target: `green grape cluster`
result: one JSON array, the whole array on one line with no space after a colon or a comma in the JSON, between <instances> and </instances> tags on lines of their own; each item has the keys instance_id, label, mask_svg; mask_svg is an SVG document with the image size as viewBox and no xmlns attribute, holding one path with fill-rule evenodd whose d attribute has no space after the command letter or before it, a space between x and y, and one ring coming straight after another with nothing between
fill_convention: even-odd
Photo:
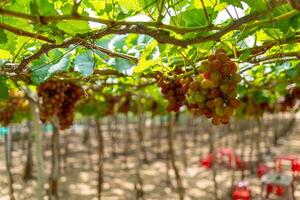
<instances>
[{"instance_id":1,"label":"green grape cluster","mask_svg":"<svg viewBox=\"0 0 300 200\"><path fill-rule=\"evenodd\" d=\"M234 62L230 60L223 49L218 49L215 53L209 56L208 59L202 62L199 73L191 80L191 77L188 77L181 81L184 84L189 84L188 96L187 101L188 108L195 114L199 115L203 115L208 118L211 118L214 125L225 124L229 123L230 118L233 114L235 109L240 106L240 102L237 98L237 85L241 80L241 76L237 72L237 67Z\"/></svg>"}]
</instances>

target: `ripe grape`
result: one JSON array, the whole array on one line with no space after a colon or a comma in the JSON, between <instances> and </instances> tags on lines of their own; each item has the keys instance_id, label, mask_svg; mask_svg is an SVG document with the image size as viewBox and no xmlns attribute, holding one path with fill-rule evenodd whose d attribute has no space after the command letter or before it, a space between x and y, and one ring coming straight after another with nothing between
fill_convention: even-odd
<instances>
[{"instance_id":1,"label":"ripe grape","mask_svg":"<svg viewBox=\"0 0 300 200\"><path fill-rule=\"evenodd\" d=\"M224 49L217 49L215 54L209 55L207 60L203 61L199 69L200 71L191 83L188 92L188 108L194 113L203 115L208 118L212 118L212 123L215 125L224 124L228 124L231 116L233 115L234 110L240 106L240 101L236 99L237 95L237 85L242 79L240 75L235 72L237 72L237 68L236 64L229 59L225 53Z\"/></svg>"},{"instance_id":2,"label":"ripe grape","mask_svg":"<svg viewBox=\"0 0 300 200\"><path fill-rule=\"evenodd\" d=\"M76 104L81 98L84 94L84 90L76 84L72 82L67 82L52 80L50 80L45 82L38 87L38 94L40 102L40 120L44 123L48 120L50 120L53 116L57 116L59 121L60 127L61 130L69 128L72 125L74 117L75 107Z\"/></svg>"},{"instance_id":3,"label":"ripe grape","mask_svg":"<svg viewBox=\"0 0 300 200\"><path fill-rule=\"evenodd\" d=\"M200 84L196 82L195 83L191 77L181 78L176 78L172 80L166 80L161 72L158 72L157 76L156 77L158 84L158 85L161 89L161 91L166 99L168 100L169 104L167 108L168 112L179 112L180 108L184 103L186 99L186 93L188 92L189 88L192 90L196 91L200 88ZM177 69L172 72L178 75L184 71L180 70L177 70Z\"/></svg>"}]
</instances>

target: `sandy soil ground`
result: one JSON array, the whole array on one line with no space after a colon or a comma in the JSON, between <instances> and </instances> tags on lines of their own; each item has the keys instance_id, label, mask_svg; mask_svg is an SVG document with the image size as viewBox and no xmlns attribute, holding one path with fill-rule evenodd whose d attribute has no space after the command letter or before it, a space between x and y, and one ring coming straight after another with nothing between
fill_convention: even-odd
<instances>
[{"instance_id":1,"label":"sandy soil ground","mask_svg":"<svg viewBox=\"0 0 300 200\"><path fill-rule=\"evenodd\" d=\"M59 191L60 199L65 200L92 200L96 199L97 189L97 153L96 155L97 142L93 135L89 145L82 144L82 131L75 133L61 133L61 143L68 141L68 155L66 160L60 161L66 166L62 166ZM212 200L214 188L211 171L198 166L199 158L208 153L208 144L205 142L208 137L207 133L201 133L202 139L195 144L194 137L188 134L185 150L185 157L187 161L187 167L185 168L182 161L183 157L181 149L182 147L182 138L177 136L175 142L177 161L186 191L186 200ZM122 154L124 143L120 142L120 138L116 139L116 144L117 157L111 157L111 141L107 134L105 134L105 146L106 144L104 171L104 185L103 200L129 200L133 199L134 181L134 153L127 158L125 163L125 158ZM151 135L148 134L148 139L146 136L145 143L149 162L143 164L141 174L143 181L143 187L145 194L145 199L150 200L174 200L178 199L176 191L176 182L172 170L169 171L170 183L167 177L165 160L156 157L153 141L150 140ZM22 179L22 173L26 157L25 153L20 142L15 142L12 154L13 159L12 168L16 200L35 200L36 179L25 182ZM276 154L297 154L300 158L300 127L298 126L286 137L280 139L277 147L272 148L272 152ZM226 193L231 184L232 170L219 167L217 173L217 177L220 199L226 199ZM0 153L0 200L8 200L7 175L5 169L3 138L1 138ZM250 186L255 199L260 199L260 181L255 175L251 175L247 170L246 175L246 180L250 182ZM46 177L49 175L51 166L50 162L51 154L49 147L45 144L45 161L44 165ZM300 199L300 183L299 181L296 190L296 199ZM167 147L167 141L163 139L162 148L166 153ZM241 176L241 172L235 171L235 180L238 181ZM222 140L233 141L232 134L223 138ZM249 145L245 150L245 155L249 155ZM91 155L88 155L88 145L92 150ZM45 140L46 143L50 141L48 134ZM241 145L236 148L238 154L240 151ZM220 140L216 145L225 144ZM62 155L66 146L62 145ZM271 197L271 199L276 199L276 197ZM47 183L44 187L48 188Z\"/></svg>"}]
</instances>

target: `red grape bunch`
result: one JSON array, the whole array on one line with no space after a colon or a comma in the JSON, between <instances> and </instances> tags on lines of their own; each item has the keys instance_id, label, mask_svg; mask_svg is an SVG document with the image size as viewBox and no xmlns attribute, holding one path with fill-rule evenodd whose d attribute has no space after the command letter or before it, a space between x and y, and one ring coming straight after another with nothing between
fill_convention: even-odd
<instances>
[{"instance_id":1,"label":"red grape bunch","mask_svg":"<svg viewBox=\"0 0 300 200\"><path fill-rule=\"evenodd\" d=\"M214 125L225 124L229 123L230 118L233 114L234 110L240 106L240 102L237 98L237 91L236 91L238 83L241 81L241 76L235 72L237 72L237 67L234 62L229 59L223 49L218 49L215 53L209 56L207 60L203 61L200 67L200 71L198 75L191 80L189 77L184 79L183 83L189 83L188 97L187 101L189 109L194 113L199 115L203 115L208 118L212 118L212 122Z\"/></svg>"},{"instance_id":2,"label":"red grape bunch","mask_svg":"<svg viewBox=\"0 0 300 200\"><path fill-rule=\"evenodd\" d=\"M111 115L115 113L117 104L120 102L121 97L119 96L114 96L110 94L104 94L105 101L107 105L106 104L106 108L104 112L105 115Z\"/></svg>"},{"instance_id":3,"label":"red grape bunch","mask_svg":"<svg viewBox=\"0 0 300 200\"><path fill-rule=\"evenodd\" d=\"M168 112L179 112L181 106L183 106L186 99L186 94L188 90L188 84L182 84L181 79L177 78L173 80L166 80L163 75L163 74L159 72L156 77L158 86L161 88L161 91L166 99L168 100L169 104L167 108ZM177 75L183 72L179 70L174 71Z\"/></svg>"},{"instance_id":4,"label":"red grape bunch","mask_svg":"<svg viewBox=\"0 0 300 200\"><path fill-rule=\"evenodd\" d=\"M74 109L76 104L84 94L84 90L79 86L74 83L70 82L66 82L53 80L49 80L38 87L38 95L40 99L40 118L43 123L50 119L54 116L57 116L59 121L61 131L62 130L67 129L72 125L74 117Z\"/></svg>"},{"instance_id":5,"label":"red grape bunch","mask_svg":"<svg viewBox=\"0 0 300 200\"><path fill-rule=\"evenodd\" d=\"M131 102L132 94L129 92L125 92L123 96L121 97L119 109L118 108L119 112L124 113L128 113L130 110L131 106Z\"/></svg>"},{"instance_id":6,"label":"red grape bunch","mask_svg":"<svg viewBox=\"0 0 300 200\"><path fill-rule=\"evenodd\" d=\"M14 113L20 109L20 108L24 108L27 104L29 102L26 102L24 98L24 94L21 92L14 91L10 91L9 94L8 100L2 103L4 104L0 106L3 108L0 108L0 124L7 125L11 123L13 119L14 115Z\"/></svg>"},{"instance_id":7,"label":"red grape bunch","mask_svg":"<svg viewBox=\"0 0 300 200\"><path fill-rule=\"evenodd\" d=\"M282 112L287 111L293 109L297 104L297 100L299 100L300 98L300 88L298 87L294 87L289 89L287 94L281 99L279 103L280 109Z\"/></svg>"},{"instance_id":8,"label":"red grape bunch","mask_svg":"<svg viewBox=\"0 0 300 200\"><path fill-rule=\"evenodd\" d=\"M66 129L70 127L73 123L74 118L75 108L76 103L80 100L83 95L84 97L84 91L82 88L77 85L73 83L68 83L68 86L65 92L64 96L64 100L61 106L57 115L59 119L60 127L62 129Z\"/></svg>"}]
</instances>

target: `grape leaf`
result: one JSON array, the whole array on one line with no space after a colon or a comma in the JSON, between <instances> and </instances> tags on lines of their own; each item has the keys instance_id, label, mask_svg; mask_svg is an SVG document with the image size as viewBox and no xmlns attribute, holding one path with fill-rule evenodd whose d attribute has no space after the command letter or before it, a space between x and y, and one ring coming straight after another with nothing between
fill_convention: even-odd
<instances>
[{"instance_id":1,"label":"grape leaf","mask_svg":"<svg viewBox=\"0 0 300 200\"><path fill-rule=\"evenodd\" d=\"M7 99L8 97L8 87L6 83L7 78L3 76L0 76L0 99Z\"/></svg>"},{"instance_id":2,"label":"grape leaf","mask_svg":"<svg viewBox=\"0 0 300 200\"><path fill-rule=\"evenodd\" d=\"M70 62L70 55L68 54L66 54L60 61L54 64L45 64L41 62L37 62L37 65L32 66L32 82L35 84L39 84L45 81L49 78L54 74L58 72L60 72L67 71L68 67L68 65Z\"/></svg>"},{"instance_id":3,"label":"grape leaf","mask_svg":"<svg viewBox=\"0 0 300 200\"><path fill-rule=\"evenodd\" d=\"M7 36L3 29L0 29L0 43L2 44L7 42L8 40Z\"/></svg>"},{"instance_id":4,"label":"grape leaf","mask_svg":"<svg viewBox=\"0 0 300 200\"><path fill-rule=\"evenodd\" d=\"M92 74L93 72L94 62L95 62L91 51L80 54L81 55L76 56L75 61L75 65L74 69L79 72L84 76L88 76Z\"/></svg>"},{"instance_id":5,"label":"grape leaf","mask_svg":"<svg viewBox=\"0 0 300 200\"><path fill-rule=\"evenodd\" d=\"M72 35L75 35L79 33L85 33L89 31L90 31L90 26L89 28L88 22L84 21L63 21L56 24L56 26L61 30Z\"/></svg>"}]
</instances>

